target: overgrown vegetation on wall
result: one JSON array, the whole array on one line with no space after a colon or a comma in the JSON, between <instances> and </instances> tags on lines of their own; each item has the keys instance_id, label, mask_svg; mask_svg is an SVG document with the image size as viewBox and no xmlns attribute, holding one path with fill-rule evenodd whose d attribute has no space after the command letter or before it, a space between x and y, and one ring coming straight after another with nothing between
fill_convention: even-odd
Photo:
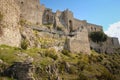
<instances>
[{"instance_id":1,"label":"overgrown vegetation on wall","mask_svg":"<svg viewBox=\"0 0 120 80\"><path fill-rule=\"evenodd\" d=\"M107 40L107 36L104 32L100 31L96 31L98 32L91 32L89 35L90 39L94 42L98 42L96 43L100 42L103 42Z\"/></svg>"}]
</instances>

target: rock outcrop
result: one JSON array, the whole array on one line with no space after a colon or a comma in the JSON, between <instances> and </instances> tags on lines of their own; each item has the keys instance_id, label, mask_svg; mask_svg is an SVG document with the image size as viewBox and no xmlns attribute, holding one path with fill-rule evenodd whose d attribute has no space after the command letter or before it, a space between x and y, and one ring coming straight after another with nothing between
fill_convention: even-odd
<instances>
[{"instance_id":1,"label":"rock outcrop","mask_svg":"<svg viewBox=\"0 0 120 80\"><path fill-rule=\"evenodd\" d=\"M30 63L20 62L16 62L8 68L3 72L3 76L7 76L12 77L18 80L35 80L33 76L34 69L32 68L34 68L32 64Z\"/></svg>"}]
</instances>

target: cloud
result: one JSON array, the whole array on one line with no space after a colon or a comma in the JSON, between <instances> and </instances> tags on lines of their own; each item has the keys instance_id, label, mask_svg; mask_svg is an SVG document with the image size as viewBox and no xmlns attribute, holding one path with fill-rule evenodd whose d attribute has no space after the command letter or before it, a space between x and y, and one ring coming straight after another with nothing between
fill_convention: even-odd
<instances>
[{"instance_id":1,"label":"cloud","mask_svg":"<svg viewBox=\"0 0 120 80\"><path fill-rule=\"evenodd\" d=\"M111 24L107 31L105 31L106 34L111 37L117 37L119 40L120 43L120 21L112 24Z\"/></svg>"}]
</instances>

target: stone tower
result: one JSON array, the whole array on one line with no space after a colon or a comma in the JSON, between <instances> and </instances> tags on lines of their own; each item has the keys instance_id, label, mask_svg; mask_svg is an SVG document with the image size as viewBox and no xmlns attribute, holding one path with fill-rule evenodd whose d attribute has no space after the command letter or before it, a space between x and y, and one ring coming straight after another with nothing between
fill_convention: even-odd
<instances>
[{"instance_id":1,"label":"stone tower","mask_svg":"<svg viewBox=\"0 0 120 80\"><path fill-rule=\"evenodd\" d=\"M44 6L40 5L40 0L15 0L18 5L19 5L21 13L20 15L21 19L27 20L26 21L26 22L34 24L42 24L42 15L44 10Z\"/></svg>"}]
</instances>

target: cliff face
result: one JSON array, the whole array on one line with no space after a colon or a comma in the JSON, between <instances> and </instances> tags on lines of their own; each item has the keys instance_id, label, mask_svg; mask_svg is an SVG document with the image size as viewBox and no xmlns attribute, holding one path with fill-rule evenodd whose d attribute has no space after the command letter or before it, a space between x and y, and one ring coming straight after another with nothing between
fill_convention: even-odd
<instances>
[{"instance_id":1,"label":"cliff face","mask_svg":"<svg viewBox=\"0 0 120 80\"><path fill-rule=\"evenodd\" d=\"M21 36L19 30L20 25L18 24L19 22L20 11L19 8L14 1L15 0L0 0L0 11L2 18L0 22L0 29L1 33L0 40L0 44L6 44L7 45L19 47L21 39Z\"/></svg>"}]
</instances>

